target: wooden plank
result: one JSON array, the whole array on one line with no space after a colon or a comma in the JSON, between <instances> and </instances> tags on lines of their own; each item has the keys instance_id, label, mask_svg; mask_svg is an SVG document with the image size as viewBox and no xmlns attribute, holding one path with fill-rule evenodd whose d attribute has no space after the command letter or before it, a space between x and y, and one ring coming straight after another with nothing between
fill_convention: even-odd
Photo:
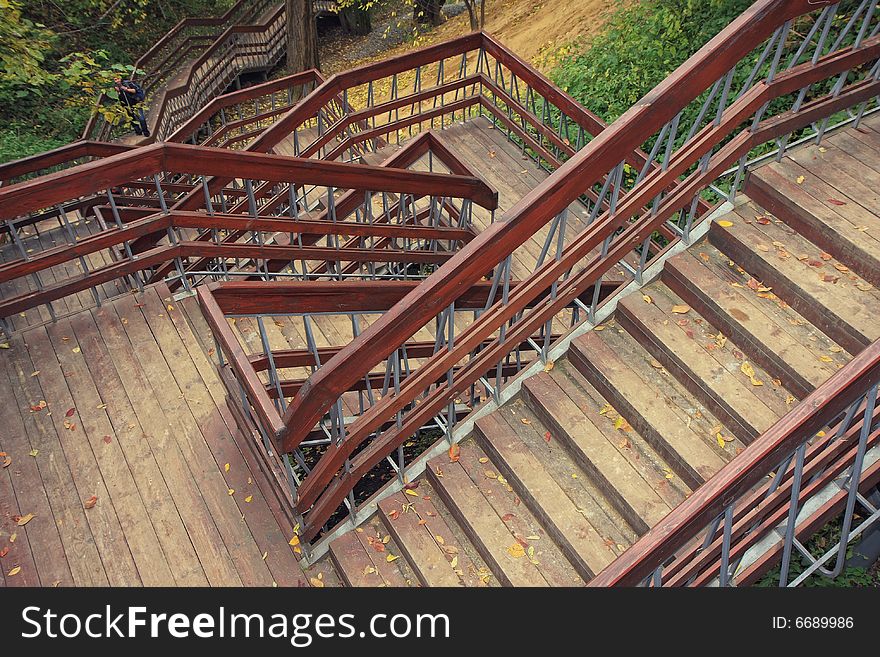
<instances>
[{"instance_id":1,"label":"wooden plank","mask_svg":"<svg viewBox=\"0 0 880 657\"><path fill-rule=\"evenodd\" d=\"M71 318L71 327L91 373L110 424L106 434L112 442L99 449L107 449L112 446L122 452L140 493L144 506L148 509L147 516L155 531L157 543L154 549L163 555L175 584L182 586L206 586L208 582L185 525L186 513L182 518L175 502L173 471L166 472L162 470L163 455L154 452L155 441L151 439L152 433L160 431L160 426L143 423L137 409L138 402L129 399L123 377L130 370L125 368L124 357L104 343L104 334L90 313L80 313ZM115 362L124 365L122 374L116 370Z\"/></svg>"},{"instance_id":2,"label":"wooden plank","mask_svg":"<svg viewBox=\"0 0 880 657\"><path fill-rule=\"evenodd\" d=\"M547 582L536 567L531 564L526 557L515 558L507 550L517 541L494 511L488 510L486 499L458 463L450 463L448 459L439 458L431 461L428 466L429 480L447 507L465 531L468 536L501 583L508 586L546 586ZM437 473L442 471L442 477Z\"/></svg>"},{"instance_id":3,"label":"wooden plank","mask_svg":"<svg viewBox=\"0 0 880 657\"><path fill-rule=\"evenodd\" d=\"M589 478L593 481L638 534L642 534L668 513L669 508L619 451L591 421L571 398L567 396L549 374L542 373L524 380L523 390L528 403L550 430L552 435L563 441L570 452ZM600 554L608 553L603 545Z\"/></svg>"},{"instance_id":4,"label":"wooden plank","mask_svg":"<svg viewBox=\"0 0 880 657\"><path fill-rule=\"evenodd\" d=\"M623 354L611 349L596 331L586 333L573 341L569 353L570 363L609 400L612 405L661 456L675 474L694 490L723 467L725 460L699 436L692 431L680 413L674 410L674 404L665 398L663 388L650 385L628 366Z\"/></svg>"},{"instance_id":5,"label":"wooden plank","mask_svg":"<svg viewBox=\"0 0 880 657\"><path fill-rule=\"evenodd\" d=\"M820 250L796 235L782 231L777 225L761 226L754 223L754 217L761 212L752 206L744 205L736 209L740 220L729 227L712 223L709 234L710 242L733 259L767 286L773 288L773 292L850 353L855 354L880 336L880 325L876 321L877 312L880 307L880 296L875 290L862 291L855 288L848 277L837 271L834 260L823 260ZM774 240L787 245L787 251L796 255L787 259L780 259L769 248L767 253L752 246L761 243L769 246ZM803 263L796 258L802 254L809 256ZM822 275L830 276L830 281L822 281Z\"/></svg>"},{"instance_id":6,"label":"wooden plank","mask_svg":"<svg viewBox=\"0 0 880 657\"><path fill-rule=\"evenodd\" d=\"M198 372L205 390L211 397L203 399L206 405L214 403L226 427L220 425L217 415L213 413L200 424L216 463L221 467L228 486L240 492L236 495L236 502L250 529L259 550L267 555L266 562L275 582L280 586L297 586L304 581L302 571L288 543L293 534L291 527L282 528L269 506L266 497L258 484L254 483L261 473L250 466L237 443L244 438L239 433L236 423L228 407L223 385L216 371L216 367L208 358L198 343L191 326L191 317L200 310L192 297L172 303L176 310L168 315ZM165 286L157 286L157 292L161 298L164 293L170 294ZM229 473L225 469L225 463L230 463Z\"/></svg>"},{"instance_id":7,"label":"wooden plank","mask_svg":"<svg viewBox=\"0 0 880 657\"><path fill-rule=\"evenodd\" d=\"M81 348L72 340L62 341L60 333L48 334L44 326L32 330L28 335L28 349L35 368L40 370L40 376L31 378L39 382L43 397L53 410L52 419L64 456L68 463L75 488L67 491L67 495L78 500L81 505L93 495L97 497L97 503L84 513L110 586L134 586L142 583L117 513L115 505L87 436L83 437L83 426L67 383L68 376L76 376L75 371L66 367L67 356L62 360L58 353L66 349L72 356L82 359ZM53 336L59 344L53 344Z\"/></svg>"},{"instance_id":8,"label":"wooden plank","mask_svg":"<svg viewBox=\"0 0 880 657\"><path fill-rule=\"evenodd\" d=\"M652 304L644 302L641 294L632 294L619 301L617 312L618 322L645 347L659 363L673 374L688 390L711 408L740 439L749 442L773 424L777 417L765 403L754 394L748 381L736 376L722 365L707 355L706 351Z\"/></svg>"},{"instance_id":9,"label":"wooden plank","mask_svg":"<svg viewBox=\"0 0 880 657\"><path fill-rule=\"evenodd\" d=\"M615 555L601 537L529 450L503 416L496 413L481 418L475 425L477 439L505 478L515 486L520 495L580 574L585 580L591 578L614 559Z\"/></svg>"},{"instance_id":10,"label":"wooden plank","mask_svg":"<svg viewBox=\"0 0 880 657\"><path fill-rule=\"evenodd\" d=\"M372 564L374 570L382 580L382 586L391 587L401 587L418 586L419 582L408 565L405 555L386 528L377 514L373 514L370 518L360 524L358 528L352 533L360 542ZM383 551L377 551L378 544L383 546Z\"/></svg>"},{"instance_id":11,"label":"wooden plank","mask_svg":"<svg viewBox=\"0 0 880 657\"><path fill-rule=\"evenodd\" d=\"M123 545L117 544L117 550L127 545L140 581L146 586L171 586L175 581L163 551L157 548L159 541L149 513L142 499L120 444L112 439L115 434L107 411L101 408L105 403L99 394L81 345L75 338L67 341L61 339L65 336L76 336L70 323L67 319L47 326L47 331L64 374L60 382L66 382L75 412L69 420L77 425L75 430L83 432L84 437L77 436L77 440L87 439L99 474L103 480L106 498L97 492L98 502L95 508L107 506L114 510L119 523L120 533L115 536L115 540L122 539ZM113 553L109 558L118 559ZM108 558L104 556L106 569ZM79 351L73 354L72 348Z\"/></svg>"},{"instance_id":12,"label":"wooden plank","mask_svg":"<svg viewBox=\"0 0 880 657\"><path fill-rule=\"evenodd\" d=\"M476 567L463 549L457 545L452 531L438 512L431 499L424 499L424 492L420 486L420 497L412 497L399 492L379 502L379 512L384 523L400 548L422 585L447 587L462 586L485 586L478 576ZM452 562L457 557L454 567Z\"/></svg>"},{"instance_id":13,"label":"wooden plank","mask_svg":"<svg viewBox=\"0 0 880 657\"><path fill-rule=\"evenodd\" d=\"M358 587L380 587L384 585L383 579L376 570L364 547L355 535L359 531L363 532L363 528L358 528L353 531L346 532L331 542L329 548L330 555L337 572L341 577L347 586Z\"/></svg>"},{"instance_id":14,"label":"wooden plank","mask_svg":"<svg viewBox=\"0 0 880 657\"><path fill-rule=\"evenodd\" d=\"M173 325L167 317L168 313L179 312L166 308L154 287L146 291L143 298L143 307L131 317L128 327L129 334L151 331L152 338L138 355L151 360L149 367L156 372L155 381L162 381L161 386L154 386L155 393L166 412L171 414L177 427L176 438L201 491L234 565L244 585L271 585L273 580L247 525L241 522L241 512L228 490L236 491L225 483L223 464L216 463L202 432L225 431L225 439L232 442L222 418L210 398ZM242 491L233 493L241 497Z\"/></svg>"},{"instance_id":15,"label":"wooden plank","mask_svg":"<svg viewBox=\"0 0 880 657\"><path fill-rule=\"evenodd\" d=\"M166 415L164 406L153 390L153 386L167 386L166 375L151 363L154 359L143 354L149 350L152 355L156 349L152 336L145 334L143 329L129 332L129 328L140 314L133 306L142 300L142 295L134 295L129 299L121 299L92 311L96 324L113 356L114 364L148 441L177 507L208 582L217 586L241 585L227 549L216 527L201 490L189 469L187 460L176 439L178 428Z\"/></svg>"},{"instance_id":16,"label":"wooden plank","mask_svg":"<svg viewBox=\"0 0 880 657\"><path fill-rule=\"evenodd\" d=\"M801 398L820 385L838 369L829 362L825 362L805 344L794 338L770 317L745 299L749 288L734 288L728 280L723 280L702 264L700 259L689 251L667 260L663 272L663 281L679 296L740 347L747 356L766 368L778 373L784 385Z\"/></svg>"},{"instance_id":17,"label":"wooden plank","mask_svg":"<svg viewBox=\"0 0 880 657\"><path fill-rule=\"evenodd\" d=\"M750 175L744 191L758 203L783 220L805 237L875 285L880 285L880 241L874 236L880 233L880 222L876 214L880 209L868 210L857 203L847 193L824 183L817 175L790 160L762 167Z\"/></svg>"},{"instance_id":18,"label":"wooden plank","mask_svg":"<svg viewBox=\"0 0 880 657\"><path fill-rule=\"evenodd\" d=\"M40 412L28 412L30 407L45 399L37 378L30 375L36 370L25 347L25 338L30 340L30 334L24 333L10 341L13 348L3 353L15 401L21 412L23 424L22 442L16 450L20 459L30 458L30 450L38 451L35 459L46 498L52 509L51 515L32 521L35 531L40 524L51 523L56 529L60 541L55 541L55 532L42 533L41 537L32 538L35 546L34 552L38 569L47 575L41 577L41 584L47 583L49 577L66 585L87 586L108 585L108 577L103 566L83 508L83 500L78 497L70 467L48 412L58 413L62 418L67 409L60 406L49 406ZM67 564L48 558L41 564L41 559L46 551L62 552ZM45 376L53 376L47 368Z\"/></svg>"}]
</instances>

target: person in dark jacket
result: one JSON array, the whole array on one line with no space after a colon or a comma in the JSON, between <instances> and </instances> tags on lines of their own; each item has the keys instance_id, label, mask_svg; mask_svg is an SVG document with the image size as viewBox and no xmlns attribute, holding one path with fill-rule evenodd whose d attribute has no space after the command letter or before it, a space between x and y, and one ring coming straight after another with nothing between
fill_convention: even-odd
<instances>
[{"instance_id":1,"label":"person in dark jacket","mask_svg":"<svg viewBox=\"0 0 880 657\"><path fill-rule=\"evenodd\" d=\"M149 136L149 131L146 122L143 110L139 105L145 98L145 90L136 82L129 79L123 79L118 77L114 79L116 91L120 102L125 108L131 123L132 127L137 135Z\"/></svg>"}]
</instances>

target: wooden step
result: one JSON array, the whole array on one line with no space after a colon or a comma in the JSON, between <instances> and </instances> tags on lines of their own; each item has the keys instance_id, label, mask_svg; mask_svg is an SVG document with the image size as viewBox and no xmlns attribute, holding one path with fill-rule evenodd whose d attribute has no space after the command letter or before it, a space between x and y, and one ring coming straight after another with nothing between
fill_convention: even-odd
<instances>
[{"instance_id":1,"label":"wooden step","mask_svg":"<svg viewBox=\"0 0 880 657\"><path fill-rule=\"evenodd\" d=\"M843 349L829 341L826 351L815 349L802 333L796 337L789 332L790 321L808 323L799 316L782 320L773 310L779 307L776 299L758 297L758 293L747 286L750 275L740 273L736 267L728 265L729 259L705 242L670 259L665 263L662 275L663 282L683 300L738 346L749 359L778 375L784 386L790 389L795 397L803 398L837 371L834 354L843 353Z\"/></svg>"},{"instance_id":2,"label":"wooden step","mask_svg":"<svg viewBox=\"0 0 880 657\"><path fill-rule=\"evenodd\" d=\"M847 267L791 230L772 221L766 225L756 223L756 218L766 214L750 202L737 207L735 212L728 215L729 226L713 222L709 232L710 242L730 257L778 296L849 352L855 354L880 336L880 323L876 320L880 312L880 293L870 284L851 272ZM790 257L780 257L774 242L778 243Z\"/></svg>"},{"instance_id":3,"label":"wooden step","mask_svg":"<svg viewBox=\"0 0 880 657\"><path fill-rule=\"evenodd\" d=\"M782 413L776 413L767 406L766 390L771 387L771 378L755 367L756 377L764 382L762 396L758 396L748 378L740 370L741 365L734 357L718 358L716 353L707 349L707 344L714 344L695 322L683 326L678 323L688 318L664 310L653 301L655 296L659 302L663 296L658 286L652 286L639 293L631 294L621 300L617 308L618 323L634 337L664 367L694 395L713 410L738 438L748 443L772 425Z\"/></svg>"},{"instance_id":4,"label":"wooden step","mask_svg":"<svg viewBox=\"0 0 880 657\"><path fill-rule=\"evenodd\" d=\"M475 426L475 436L492 461L535 515L572 564L585 579L591 579L616 557L605 540L587 520L517 434L519 429L508 423L503 413L493 413L478 420Z\"/></svg>"},{"instance_id":5,"label":"wooden step","mask_svg":"<svg viewBox=\"0 0 880 657\"><path fill-rule=\"evenodd\" d=\"M552 371L554 380L610 442L613 444L645 481L649 482L667 506L673 508L679 505L693 490L678 477L668 478L671 468L661 455L618 414L608 402L566 358L556 362Z\"/></svg>"},{"instance_id":6,"label":"wooden step","mask_svg":"<svg viewBox=\"0 0 880 657\"><path fill-rule=\"evenodd\" d=\"M606 341L604 333L613 334L616 328L607 328L602 332L591 331L575 339L569 350L569 361L609 402L618 413L660 454L671 470L691 488L695 489L717 472L727 462L719 453L719 448L710 446L709 440L697 434L691 427L690 418L667 395L669 389L664 381L652 381L642 377L631 367L636 359L627 357L621 350L612 348Z\"/></svg>"},{"instance_id":7,"label":"wooden step","mask_svg":"<svg viewBox=\"0 0 880 657\"><path fill-rule=\"evenodd\" d=\"M846 174L834 176L841 159L850 159L836 148L820 150L816 145L806 149L796 149L781 161L761 166L748 176L744 191L753 201L773 214L823 250L875 285L880 285L880 205L876 200L876 187L872 188ZM863 177L872 178L875 185L880 185L880 173L872 176L866 172ZM825 181L830 176L838 185Z\"/></svg>"},{"instance_id":8,"label":"wooden step","mask_svg":"<svg viewBox=\"0 0 880 657\"><path fill-rule=\"evenodd\" d=\"M638 534L643 534L669 512L669 508L620 452L592 422L579 406L563 391L550 374L541 373L525 380L523 384L523 394L529 405L553 435L564 441L566 447L589 478L594 481L604 494Z\"/></svg>"},{"instance_id":9,"label":"wooden step","mask_svg":"<svg viewBox=\"0 0 880 657\"><path fill-rule=\"evenodd\" d=\"M454 587L459 586L485 586L477 566L456 539L453 531L438 511L433 500L433 491L425 479L422 479L414 497L403 492L396 493L379 502L379 513L385 526L393 537L422 586Z\"/></svg>"},{"instance_id":10,"label":"wooden step","mask_svg":"<svg viewBox=\"0 0 880 657\"><path fill-rule=\"evenodd\" d=\"M492 508L484 495L471 479L459 462L451 462L448 457L439 457L430 461L427 468L429 482L475 546L500 582L507 586L547 586L548 582L534 564L526 556L516 556L509 550L518 543L516 538Z\"/></svg>"},{"instance_id":11,"label":"wooden step","mask_svg":"<svg viewBox=\"0 0 880 657\"><path fill-rule=\"evenodd\" d=\"M416 585L415 578L400 550L375 513L372 517L352 531L347 531L330 543L329 552L337 573L348 586L384 587L403 587Z\"/></svg>"}]
</instances>

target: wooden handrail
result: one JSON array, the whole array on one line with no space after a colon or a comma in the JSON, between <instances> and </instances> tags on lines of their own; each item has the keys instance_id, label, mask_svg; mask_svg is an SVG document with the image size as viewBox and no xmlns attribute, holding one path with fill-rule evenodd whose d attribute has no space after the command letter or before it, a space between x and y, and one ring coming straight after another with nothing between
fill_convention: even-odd
<instances>
[{"instance_id":1,"label":"wooden handrail","mask_svg":"<svg viewBox=\"0 0 880 657\"><path fill-rule=\"evenodd\" d=\"M880 341L876 341L864 350L771 427L688 498L675 508L659 523L601 572L589 585L598 587L638 585L660 565L688 543L728 506L773 472L786 457L828 425L870 388L880 382Z\"/></svg>"},{"instance_id":2,"label":"wooden handrail","mask_svg":"<svg viewBox=\"0 0 880 657\"><path fill-rule=\"evenodd\" d=\"M119 185L131 180L167 171L213 176L224 176L233 170L237 178L336 187L342 189L444 196L469 199L489 209L497 208L497 192L477 177L452 174L443 174L307 159L172 143L163 143L124 152L35 179L0 188L0 219L11 218Z\"/></svg>"},{"instance_id":3,"label":"wooden handrail","mask_svg":"<svg viewBox=\"0 0 880 657\"><path fill-rule=\"evenodd\" d=\"M527 240L541 227L575 200L618 163L623 154L635 151L652 135L675 116L682 107L696 98L786 21L821 6L832 4L831 0L759 0L637 103L538 186L525 195L506 215L504 219L490 226L455 256L442 271L435 272L394 308L380 318L316 372L290 404L284 415L285 429L280 437L285 450L295 449L305 428L311 429L335 400L357 380L364 368L372 368L383 360L420 327L425 325L454 300L459 290L470 286ZM291 113L307 111L303 102ZM339 78L333 76L324 85L334 85ZM264 136L284 123L276 123Z\"/></svg>"},{"instance_id":4,"label":"wooden handrail","mask_svg":"<svg viewBox=\"0 0 880 657\"><path fill-rule=\"evenodd\" d=\"M5 184L12 179L71 162L84 157L102 158L130 151L135 147L119 144L95 141L81 140L44 152L5 163L0 166L0 182Z\"/></svg>"}]
</instances>

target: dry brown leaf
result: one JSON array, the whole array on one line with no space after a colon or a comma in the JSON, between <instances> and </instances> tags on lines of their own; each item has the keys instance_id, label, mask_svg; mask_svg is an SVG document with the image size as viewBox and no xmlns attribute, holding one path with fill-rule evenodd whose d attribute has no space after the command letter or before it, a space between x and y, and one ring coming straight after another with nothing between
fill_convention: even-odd
<instances>
[{"instance_id":1,"label":"dry brown leaf","mask_svg":"<svg viewBox=\"0 0 880 657\"><path fill-rule=\"evenodd\" d=\"M83 502L84 509L90 509L96 506L98 499L96 495L93 495Z\"/></svg>"},{"instance_id":2,"label":"dry brown leaf","mask_svg":"<svg viewBox=\"0 0 880 657\"><path fill-rule=\"evenodd\" d=\"M521 418L520 421L523 425L531 425L531 421L530 419L523 417L525 418Z\"/></svg>"},{"instance_id":3,"label":"dry brown leaf","mask_svg":"<svg viewBox=\"0 0 880 657\"><path fill-rule=\"evenodd\" d=\"M458 462L460 459L460 446L456 443L451 445L448 451L448 454L451 462Z\"/></svg>"},{"instance_id":4,"label":"dry brown leaf","mask_svg":"<svg viewBox=\"0 0 880 657\"><path fill-rule=\"evenodd\" d=\"M29 513L24 516L19 517L16 521L16 526L24 526L28 524L35 516L33 513Z\"/></svg>"},{"instance_id":5,"label":"dry brown leaf","mask_svg":"<svg viewBox=\"0 0 880 657\"><path fill-rule=\"evenodd\" d=\"M681 305L676 305L672 306L671 311L672 313L681 314L687 314L691 310L690 306L684 304Z\"/></svg>"}]
</instances>

